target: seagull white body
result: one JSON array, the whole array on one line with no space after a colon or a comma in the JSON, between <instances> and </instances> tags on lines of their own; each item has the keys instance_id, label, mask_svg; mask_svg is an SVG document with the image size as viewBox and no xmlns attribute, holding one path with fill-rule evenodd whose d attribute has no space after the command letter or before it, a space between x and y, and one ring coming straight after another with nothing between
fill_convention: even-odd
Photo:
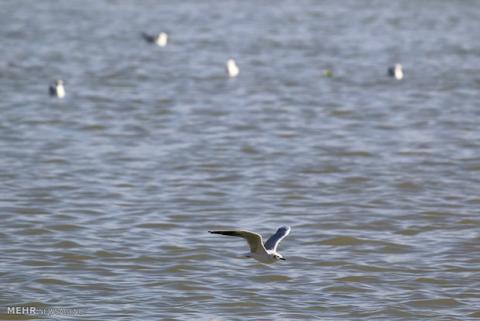
<instances>
[{"instance_id":1,"label":"seagull white body","mask_svg":"<svg viewBox=\"0 0 480 321\"><path fill-rule=\"evenodd\" d=\"M227 73L230 78L233 78L239 75L239 69L234 59L229 59L226 64Z\"/></svg>"},{"instance_id":2,"label":"seagull white body","mask_svg":"<svg viewBox=\"0 0 480 321\"><path fill-rule=\"evenodd\" d=\"M62 80L57 80L49 86L49 94L56 97L61 98L65 97L65 89Z\"/></svg>"},{"instance_id":3,"label":"seagull white body","mask_svg":"<svg viewBox=\"0 0 480 321\"><path fill-rule=\"evenodd\" d=\"M168 34L164 32L162 32L157 35L151 35L144 33L142 33L142 35L146 41L157 45L161 47L165 47L167 45L168 41Z\"/></svg>"},{"instance_id":4,"label":"seagull white body","mask_svg":"<svg viewBox=\"0 0 480 321\"><path fill-rule=\"evenodd\" d=\"M388 70L388 74L392 77L398 80L404 79L403 78L404 76L402 66L401 64L395 64L394 66L389 68Z\"/></svg>"},{"instance_id":5,"label":"seagull white body","mask_svg":"<svg viewBox=\"0 0 480 321\"><path fill-rule=\"evenodd\" d=\"M279 260L285 260L285 258L279 253L277 251L278 244L290 233L291 227L283 226L278 229L276 233L269 238L264 244L261 235L256 233L244 230L232 230L210 231L208 233L240 237L244 238L247 242L250 248L250 253L246 254L246 257L253 258L262 263L269 264L273 263Z\"/></svg>"}]
</instances>

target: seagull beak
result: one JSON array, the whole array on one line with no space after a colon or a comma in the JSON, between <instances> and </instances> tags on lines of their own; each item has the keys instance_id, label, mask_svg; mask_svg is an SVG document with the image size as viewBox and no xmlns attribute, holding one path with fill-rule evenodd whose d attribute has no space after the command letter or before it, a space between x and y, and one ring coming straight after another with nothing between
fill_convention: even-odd
<instances>
[{"instance_id":1,"label":"seagull beak","mask_svg":"<svg viewBox=\"0 0 480 321\"><path fill-rule=\"evenodd\" d=\"M286 259L282 257L281 256L280 260L286 261Z\"/></svg>"}]
</instances>

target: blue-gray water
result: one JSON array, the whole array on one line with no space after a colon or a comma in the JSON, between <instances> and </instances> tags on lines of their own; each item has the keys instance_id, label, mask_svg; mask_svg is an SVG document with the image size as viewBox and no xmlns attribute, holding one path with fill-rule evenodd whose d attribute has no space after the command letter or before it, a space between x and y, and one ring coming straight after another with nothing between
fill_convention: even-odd
<instances>
[{"instance_id":1,"label":"blue-gray water","mask_svg":"<svg viewBox=\"0 0 480 321\"><path fill-rule=\"evenodd\" d=\"M0 315L8 320L7 307L22 305L84 309L78 320L467 320L480 319L480 94L480 3L476 1L195 1L9 1L0 1ZM242 240L207 234L207 229L246 228L268 235L282 224L292 225L292 232L279 248L288 261L268 266L238 257L248 249ZM139 33L168 31L169 45L162 49L145 43ZM47 96L48 83L56 79L65 80L67 96L62 100ZM224 66L229 57L235 58L241 70L238 79L227 79ZM405 78L400 82L386 76L387 67L398 62L404 65ZM331 78L321 76L327 68L334 72Z\"/></svg>"}]
</instances>

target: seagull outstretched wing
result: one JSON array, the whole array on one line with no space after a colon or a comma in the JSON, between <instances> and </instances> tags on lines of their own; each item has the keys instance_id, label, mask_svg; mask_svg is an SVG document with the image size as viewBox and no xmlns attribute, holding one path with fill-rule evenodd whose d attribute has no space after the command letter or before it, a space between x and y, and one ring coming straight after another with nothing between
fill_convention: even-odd
<instances>
[{"instance_id":1,"label":"seagull outstretched wing","mask_svg":"<svg viewBox=\"0 0 480 321\"><path fill-rule=\"evenodd\" d=\"M265 251L262 240L262 236L256 233L248 231L240 230L231 230L227 231L209 231L209 233L240 237L244 238L248 243L250 248L250 251L253 253L261 251Z\"/></svg>"},{"instance_id":2,"label":"seagull outstretched wing","mask_svg":"<svg viewBox=\"0 0 480 321\"><path fill-rule=\"evenodd\" d=\"M265 243L264 246L266 250L272 250L275 252L281 240L283 240L290 232L291 228L287 226L283 226L278 229L276 233L271 236Z\"/></svg>"}]
</instances>

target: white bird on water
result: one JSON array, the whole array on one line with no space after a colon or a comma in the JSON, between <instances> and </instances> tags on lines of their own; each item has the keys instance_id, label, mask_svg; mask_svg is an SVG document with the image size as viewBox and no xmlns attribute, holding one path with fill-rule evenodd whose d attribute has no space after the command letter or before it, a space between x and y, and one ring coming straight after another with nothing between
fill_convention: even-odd
<instances>
[{"instance_id":1,"label":"white bird on water","mask_svg":"<svg viewBox=\"0 0 480 321\"><path fill-rule=\"evenodd\" d=\"M161 47L165 47L167 45L168 39L168 34L164 32L162 32L156 35L150 35L146 33L142 33L143 38L148 42L151 43L155 44Z\"/></svg>"},{"instance_id":2,"label":"white bird on water","mask_svg":"<svg viewBox=\"0 0 480 321\"><path fill-rule=\"evenodd\" d=\"M394 66L389 68L388 71L389 76L390 76L398 80L404 79L403 78L404 76L402 66L401 64L395 64Z\"/></svg>"},{"instance_id":3,"label":"white bird on water","mask_svg":"<svg viewBox=\"0 0 480 321\"><path fill-rule=\"evenodd\" d=\"M229 230L209 231L209 233L240 237L244 238L247 241L250 248L250 253L246 254L246 257L256 259L262 263L269 264L273 263L279 260L285 260L285 258L279 253L277 251L278 244L290 233L291 228L287 226L281 226L264 244L261 235L253 232L242 230Z\"/></svg>"},{"instance_id":4,"label":"white bird on water","mask_svg":"<svg viewBox=\"0 0 480 321\"><path fill-rule=\"evenodd\" d=\"M227 73L230 78L233 78L239 75L239 69L234 59L229 59L226 64Z\"/></svg>"},{"instance_id":5,"label":"white bird on water","mask_svg":"<svg viewBox=\"0 0 480 321\"><path fill-rule=\"evenodd\" d=\"M49 92L50 96L54 96L59 98L63 98L65 95L65 90L64 85L62 80L57 80L49 86Z\"/></svg>"}]
</instances>

